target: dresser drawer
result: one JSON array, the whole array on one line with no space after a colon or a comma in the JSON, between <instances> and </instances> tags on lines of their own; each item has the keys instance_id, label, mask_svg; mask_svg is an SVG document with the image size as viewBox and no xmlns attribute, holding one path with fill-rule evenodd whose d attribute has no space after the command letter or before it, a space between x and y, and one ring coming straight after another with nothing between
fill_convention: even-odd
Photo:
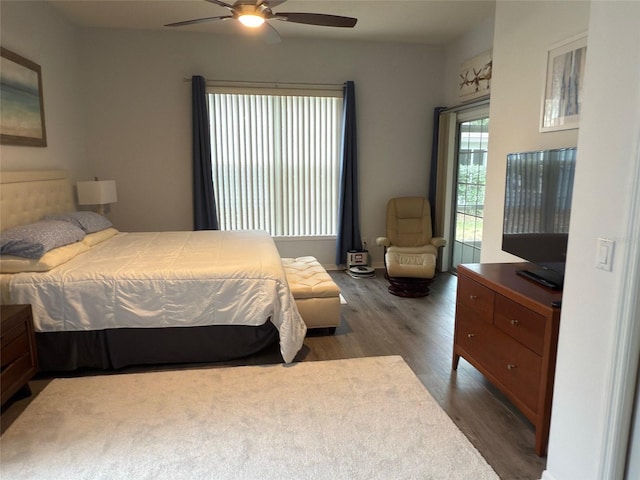
<instances>
[{"instance_id":1,"label":"dresser drawer","mask_svg":"<svg viewBox=\"0 0 640 480\"><path fill-rule=\"evenodd\" d=\"M512 338L496 328L495 333L495 343L491 346L496 362L492 366L492 372L500 381L509 390L533 412L538 413L538 402L541 380L542 358Z\"/></svg>"},{"instance_id":2,"label":"dresser drawer","mask_svg":"<svg viewBox=\"0 0 640 480\"><path fill-rule=\"evenodd\" d=\"M492 323L493 315L495 293L491 290L478 283L463 276L459 276L458 281L457 302L473 310L475 317L487 323Z\"/></svg>"},{"instance_id":3,"label":"dresser drawer","mask_svg":"<svg viewBox=\"0 0 640 480\"><path fill-rule=\"evenodd\" d=\"M465 352L463 356L479 365L497 378L515 397L519 399L533 412L537 412L537 408L542 361L540 357L517 341L494 326L481 321L475 320L466 307L462 304L460 314L456 319L456 345Z\"/></svg>"},{"instance_id":4,"label":"dresser drawer","mask_svg":"<svg viewBox=\"0 0 640 480\"><path fill-rule=\"evenodd\" d=\"M469 308L462 304L458 304L458 310L456 320L455 343L477 362L485 366L493 362L492 351L486 347L494 341L492 333L496 328L477 318Z\"/></svg>"},{"instance_id":5,"label":"dresser drawer","mask_svg":"<svg viewBox=\"0 0 640 480\"><path fill-rule=\"evenodd\" d=\"M544 317L501 295L496 295L495 304L494 325L539 355L543 354L545 323Z\"/></svg>"}]
</instances>

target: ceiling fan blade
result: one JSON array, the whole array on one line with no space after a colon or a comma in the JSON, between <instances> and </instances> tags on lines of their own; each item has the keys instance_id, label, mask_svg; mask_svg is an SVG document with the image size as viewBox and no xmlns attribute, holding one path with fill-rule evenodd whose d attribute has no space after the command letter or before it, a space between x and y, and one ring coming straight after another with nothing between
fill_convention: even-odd
<instances>
[{"instance_id":1,"label":"ceiling fan blade","mask_svg":"<svg viewBox=\"0 0 640 480\"><path fill-rule=\"evenodd\" d=\"M288 0L257 0L256 5L257 6L261 6L259 5L266 4L269 8L273 8L278 6L287 1Z\"/></svg>"},{"instance_id":2,"label":"ceiling fan blade","mask_svg":"<svg viewBox=\"0 0 640 480\"><path fill-rule=\"evenodd\" d=\"M268 23L270 22L265 22L261 28L264 36L264 40L266 44L276 44L281 42L281 38L279 33L273 26Z\"/></svg>"},{"instance_id":3,"label":"ceiling fan blade","mask_svg":"<svg viewBox=\"0 0 640 480\"><path fill-rule=\"evenodd\" d=\"M208 17L190 20L172 23L164 25L166 27L175 27L195 24L208 22L212 21L230 19L234 16L226 15L228 16L222 16Z\"/></svg>"},{"instance_id":4,"label":"ceiling fan blade","mask_svg":"<svg viewBox=\"0 0 640 480\"><path fill-rule=\"evenodd\" d=\"M311 13L286 13L274 13L271 18L282 20L294 23L334 27L343 27L350 28L355 26L357 22L356 18L332 15Z\"/></svg>"},{"instance_id":5,"label":"ceiling fan blade","mask_svg":"<svg viewBox=\"0 0 640 480\"><path fill-rule=\"evenodd\" d=\"M229 9L233 9L233 5L227 3L219 0L206 0L207 2L215 4Z\"/></svg>"}]
</instances>

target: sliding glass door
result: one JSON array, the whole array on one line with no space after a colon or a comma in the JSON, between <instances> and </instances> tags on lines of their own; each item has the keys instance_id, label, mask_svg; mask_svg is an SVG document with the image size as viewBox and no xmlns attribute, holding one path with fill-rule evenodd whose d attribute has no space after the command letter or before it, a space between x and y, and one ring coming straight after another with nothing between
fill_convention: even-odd
<instances>
[{"instance_id":1,"label":"sliding glass door","mask_svg":"<svg viewBox=\"0 0 640 480\"><path fill-rule=\"evenodd\" d=\"M487 112L483 111L474 113L468 112L458 115L455 193L453 213L454 213L452 239L451 269L455 270L460 263L479 263L482 244L483 220L486 177L486 168L489 133L489 118Z\"/></svg>"}]
</instances>

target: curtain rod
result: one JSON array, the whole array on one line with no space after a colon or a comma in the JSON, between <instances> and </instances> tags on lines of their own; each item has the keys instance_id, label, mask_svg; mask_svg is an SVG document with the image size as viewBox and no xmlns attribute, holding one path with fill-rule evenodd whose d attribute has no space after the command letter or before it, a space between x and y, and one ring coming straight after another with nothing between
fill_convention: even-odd
<instances>
[{"instance_id":1,"label":"curtain rod","mask_svg":"<svg viewBox=\"0 0 640 480\"><path fill-rule=\"evenodd\" d=\"M280 88L287 89L304 89L311 90L315 89L322 90L342 90L345 84L302 83L274 82L233 81L231 80L224 80L204 79L207 86L227 87L270 88L276 89ZM192 81L192 77L185 77L183 81L188 82Z\"/></svg>"},{"instance_id":2,"label":"curtain rod","mask_svg":"<svg viewBox=\"0 0 640 480\"><path fill-rule=\"evenodd\" d=\"M447 108L440 113L455 113L466 110L483 106L490 104L490 98L485 98L480 100L476 101L470 103Z\"/></svg>"}]
</instances>

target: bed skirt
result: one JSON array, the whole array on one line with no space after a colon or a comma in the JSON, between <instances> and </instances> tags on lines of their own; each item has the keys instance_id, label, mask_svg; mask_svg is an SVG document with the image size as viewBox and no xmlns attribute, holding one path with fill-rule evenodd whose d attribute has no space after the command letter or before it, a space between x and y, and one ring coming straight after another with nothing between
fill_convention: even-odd
<instances>
[{"instance_id":1,"label":"bed skirt","mask_svg":"<svg viewBox=\"0 0 640 480\"><path fill-rule=\"evenodd\" d=\"M68 371L82 368L99 369L116 369L136 365L215 362L235 359L251 355L277 342L279 338L277 328L268 321L259 326L225 325L190 327L144 328L125 328L94 331L50 332L35 332L40 371Z\"/></svg>"}]
</instances>

